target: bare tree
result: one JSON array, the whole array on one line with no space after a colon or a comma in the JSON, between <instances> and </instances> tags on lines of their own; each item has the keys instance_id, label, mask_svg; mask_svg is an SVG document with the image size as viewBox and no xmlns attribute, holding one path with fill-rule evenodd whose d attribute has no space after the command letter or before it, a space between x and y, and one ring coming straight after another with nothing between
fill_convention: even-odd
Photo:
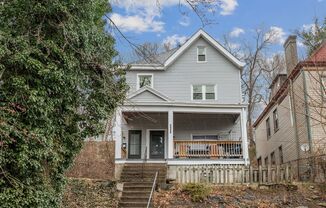
<instances>
[{"instance_id":1,"label":"bare tree","mask_svg":"<svg viewBox=\"0 0 326 208\"><path fill-rule=\"evenodd\" d=\"M224 47L236 57L246 63L241 75L242 81L243 98L248 104L247 126L248 138L250 142L250 157L254 162L255 154L255 143L253 129L253 122L257 116L261 113L262 109L269 103L270 91L269 87L277 74L285 70L285 62L283 54L276 54L272 56L265 54L270 54L268 50L271 45L275 43L276 30L266 30L261 27L255 30L252 38L243 40L236 43L234 43L229 35L224 35L223 38Z\"/></svg>"},{"instance_id":2,"label":"bare tree","mask_svg":"<svg viewBox=\"0 0 326 208\"><path fill-rule=\"evenodd\" d=\"M161 45L157 43L146 42L136 47L138 48L134 48L133 52L138 58L138 59L146 61L148 63L157 63L158 61L156 58L157 55L162 52L162 47Z\"/></svg>"}]
</instances>

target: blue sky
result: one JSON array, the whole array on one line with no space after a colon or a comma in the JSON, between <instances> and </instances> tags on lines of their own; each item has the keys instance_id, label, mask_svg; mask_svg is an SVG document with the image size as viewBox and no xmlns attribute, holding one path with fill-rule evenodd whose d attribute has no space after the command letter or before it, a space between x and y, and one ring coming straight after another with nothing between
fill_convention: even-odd
<instances>
[{"instance_id":1,"label":"blue sky","mask_svg":"<svg viewBox=\"0 0 326 208\"><path fill-rule=\"evenodd\" d=\"M218 40L222 39L224 34L228 34L236 48L244 40L250 39L253 35L253 30L259 27L263 27L267 30L271 29L277 32L271 51L282 51L282 44L288 35L292 33L295 29L309 28L313 22L313 18L316 17L322 20L326 17L326 0L223 0L219 0L219 4L204 10L209 19L217 23L203 27L205 31ZM111 0L112 10L111 17L121 30L133 43L140 44L146 42L169 43L173 46L179 42L183 42L197 30L202 27L201 21L191 9L181 0ZM128 43L116 34L115 35L117 49L125 61L129 59L131 49ZM302 54L303 48L299 47Z\"/></svg>"}]
</instances>

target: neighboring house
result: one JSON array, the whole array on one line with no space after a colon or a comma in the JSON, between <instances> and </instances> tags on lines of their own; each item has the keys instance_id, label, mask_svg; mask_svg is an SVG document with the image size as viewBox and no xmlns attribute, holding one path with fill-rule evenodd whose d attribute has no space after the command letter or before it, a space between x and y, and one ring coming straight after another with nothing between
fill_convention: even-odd
<instances>
[{"instance_id":1,"label":"neighboring house","mask_svg":"<svg viewBox=\"0 0 326 208\"><path fill-rule=\"evenodd\" d=\"M325 89L326 79L326 43L321 46L314 54L307 59L298 63L296 40L296 36L290 36L284 43L287 73L283 73L276 75L271 86L271 98L269 103L254 124L256 145L256 154L259 165L267 165L280 164L292 161L298 161L309 156L321 155L326 153L326 135L325 131L326 121L326 93Z\"/></svg>"},{"instance_id":2,"label":"neighboring house","mask_svg":"<svg viewBox=\"0 0 326 208\"><path fill-rule=\"evenodd\" d=\"M214 39L203 30L199 30L180 47L157 56L149 60L136 62L126 71L126 80L130 88L124 105L120 107L116 115L113 131L114 138L116 142L115 155L117 169L126 163L139 163L145 159L149 162L166 163L169 168L169 178L176 177L170 170L179 165L214 164L249 164L246 124L247 105L242 101L241 82L241 69L245 66Z\"/></svg>"}]
</instances>

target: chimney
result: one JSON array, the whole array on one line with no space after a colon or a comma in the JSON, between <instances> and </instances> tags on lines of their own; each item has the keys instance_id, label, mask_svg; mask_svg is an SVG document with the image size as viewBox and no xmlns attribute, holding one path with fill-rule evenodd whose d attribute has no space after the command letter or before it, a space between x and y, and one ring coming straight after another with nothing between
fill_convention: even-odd
<instances>
[{"instance_id":1,"label":"chimney","mask_svg":"<svg viewBox=\"0 0 326 208\"><path fill-rule=\"evenodd\" d=\"M293 69L294 69L298 62L297 47L296 38L298 38L294 35L290 35L285 42L283 46L285 51L285 57L287 72L288 76L290 75Z\"/></svg>"}]
</instances>

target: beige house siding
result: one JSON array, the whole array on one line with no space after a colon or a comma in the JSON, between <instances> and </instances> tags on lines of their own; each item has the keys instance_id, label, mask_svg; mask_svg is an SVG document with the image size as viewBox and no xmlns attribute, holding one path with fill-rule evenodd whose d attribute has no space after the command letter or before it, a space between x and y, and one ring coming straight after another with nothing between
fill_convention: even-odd
<instances>
[{"instance_id":1,"label":"beige house siding","mask_svg":"<svg viewBox=\"0 0 326 208\"><path fill-rule=\"evenodd\" d=\"M299 144L298 143L299 154L295 159L306 157L308 152L303 152L300 147L304 144L309 144L308 135L307 116L306 112L305 95L305 90L304 71L302 71L293 82L293 98L295 113L296 126Z\"/></svg>"},{"instance_id":2,"label":"beige house siding","mask_svg":"<svg viewBox=\"0 0 326 208\"><path fill-rule=\"evenodd\" d=\"M316 69L319 71L313 71L309 70L305 71L306 84L307 88L307 99L308 103L309 111L308 110L310 121L311 141L313 154L317 154L317 155L326 153L326 128L325 124L326 120L326 95L322 87L321 76L325 76L326 72L320 69Z\"/></svg>"},{"instance_id":3,"label":"beige house siding","mask_svg":"<svg viewBox=\"0 0 326 208\"><path fill-rule=\"evenodd\" d=\"M290 100L288 94L279 105L277 102L265 117L261 121L257 126L255 130L256 144L256 151L257 159L260 158L262 159L262 164L265 165L265 158L268 157L268 162L271 163L271 153L274 152L277 164L281 163L280 162L280 158L279 147L282 146L283 158L283 162L290 161L296 157L296 144L294 138L294 134L293 121L291 117ZM278 131L274 132L274 125L273 112L277 108L279 120L279 127ZM267 138L266 121L268 117L270 118L271 136L268 140Z\"/></svg>"},{"instance_id":4,"label":"beige house siding","mask_svg":"<svg viewBox=\"0 0 326 208\"><path fill-rule=\"evenodd\" d=\"M314 71L306 68L301 71L293 81L293 95L292 99L293 105L289 106L291 102L289 93L280 104L276 103L269 111L255 128L256 144L256 155L257 159L261 158L262 164L265 165L265 158L268 157L268 163L271 163L271 153L275 151L276 162L279 163L279 156L278 147L282 145L283 158L283 162L292 161L301 158L309 157L310 152L305 152L300 148L304 144L311 144L313 149L313 154L325 154L326 150L326 111L326 103L326 95L323 95L320 78L321 74L326 72ZM276 108L278 109L280 129L275 134L274 127L273 112ZM266 121L269 116L270 119L271 137L267 140ZM295 128L296 126L298 139L297 141Z\"/></svg>"}]
</instances>

